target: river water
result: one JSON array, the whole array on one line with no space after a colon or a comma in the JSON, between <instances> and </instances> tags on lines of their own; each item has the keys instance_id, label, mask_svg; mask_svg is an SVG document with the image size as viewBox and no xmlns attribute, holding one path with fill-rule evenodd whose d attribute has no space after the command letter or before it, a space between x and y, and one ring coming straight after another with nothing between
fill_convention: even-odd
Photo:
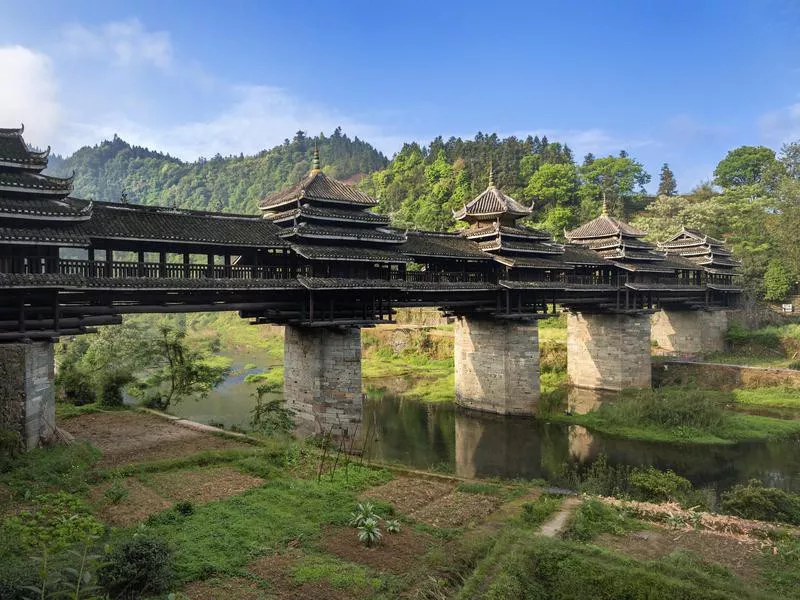
<instances>
[{"instance_id":1,"label":"river water","mask_svg":"<svg viewBox=\"0 0 800 600\"><path fill-rule=\"evenodd\" d=\"M755 477L770 486L800 492L800 437L774 441L721 446L681 445L629 440L597 433L580 426L516 417L505 417L462 410L449 403L431 404L400 398L387 391L371 391L364 402L364 418L361 434L367 437L364 448L367 458L467 477L540 478L549 479L558 474L567 462L589 463L604 454L611 465L651 465L661 469L670 469L688 478L694 485L722 490ZM248 428L255 386L244 381L246 374L261 372L277 364L265 362L263 356L241 353L234 357L233 374L205 399L178 404L171 411L176 415L201 422Z\"/></svg>"}]
</instances>

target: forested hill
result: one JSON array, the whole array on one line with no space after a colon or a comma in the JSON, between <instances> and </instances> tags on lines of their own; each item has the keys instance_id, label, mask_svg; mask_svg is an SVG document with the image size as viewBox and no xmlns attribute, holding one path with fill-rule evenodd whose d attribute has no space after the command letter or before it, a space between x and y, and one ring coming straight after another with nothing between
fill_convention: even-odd
<instances>
[{"instance_id":1,"label":"forested hill","mask_svg":"<svg viewBox=\"0 0 800 600\"><path fill-rule=\"evenodd\" d=\"M266 195L302 178L310 169L313 150L316 141L327 173L343 181L357 179L385 167L388 159L365 141L350 138L338 128L329 136L307 137L304 132L298 132L292 140L253 156L218 156L189 163L159 152L131 145L118 137L91 147L83 147L67 158L52 156L48 174L67 175L75 170L74 196L107 201L119 201L124 191L130 203L169 205L202 210L257 213L257 202Z\"/></svg>"}]
</instances>

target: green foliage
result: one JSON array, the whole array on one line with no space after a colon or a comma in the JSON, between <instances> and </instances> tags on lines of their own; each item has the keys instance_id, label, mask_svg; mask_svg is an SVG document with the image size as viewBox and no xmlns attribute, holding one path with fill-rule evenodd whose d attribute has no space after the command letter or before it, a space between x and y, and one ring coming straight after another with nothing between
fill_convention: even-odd
<instances>
[{"instance_id":1,"label":"green foliage","mask_svg":"<svg viewBox=\"0 0 800 600\"><path fill-rule=\"evenodd\" d=\"M660 178L657 193L658 196L664 195L665 196L674 196L677 192L677 184L673 173L666 162L664 163L660 172Z\"/></svg>"},{"instance_id":2,"label":"green foliage","mask_svg":"<svg viewBox=\"0 0 800 600\"><path fill-rule=\"evenodd\" d=\"M560 507L563 501L563 497L561 496L546 494L540 494L534 501L523 503L521 517L523 523L532 527L538 527L550 518Z\"/></svg>"},{"instance_id":3,"label":"green foliage","mask_svg":"<svg viewBox=\"0 0 800 600\"><path fill-rule=\"evenodd\" d=\"M564 538L577 541L589 541L604 533L610 533L616 535L621 535L629 531L635 530L640 528L636 521L627 516L621 509L604 503L597 499L589 498L581 503L564 533Z\"/></svg>"},{"instance_id":4,"label":"green foliage","mask_svg":"<svg viewBox=\"0 0 800 600\"><path fill-rule=\"evenodd\" d=\"M191 501L180 501L175 504L174 508L177 513L184 517L191 516L195 511L195 507Z\"/></svg>"},{"instance_id":5,"label":"green foliage","mask_svg":"<svg viewBox=\"0 0 800 600\"><path fill-rule=\"evenodd\" d=\"M747 485L739 484L722 494L720 505L723 512L750 519L781 522L800 526L800 495L790 493L780 489L764 487L759 480L751 480Z\"/></svg>"},{"instance_id":6,"label":"green foliage","mask_svg":"<svg viewBox=\"0 0 800 600\"><path fill-rule=\"evenodd\" d=\"M274 393L274 387L271 383L258 386L254 394L255 404L251 412L250 426L252 430L266 435L281 434L287 434L291 432L294 426L292 417L293 413L290 409L286 408L285 401L282 395L275 398L266 398L267 394Z\"/></svg>"},{"instance_id":7,"label":"green foliage","mask_svg":"<svg viewBox=\"0 0 800 600\"><path fill-rule=\"evenodd\" d=\"M105 564L98 570L98 581L112 598L135 599L161 594L169 590L174 580L173 556L168 547L161 541L143 536L137 536L116 546L104 559Z\"/></svg>"},{"instance_id":8,"label":"green foliage","mask_svg":"<svg viewBox=\"0 0 800 600\"><path fill-rule=\"evenodd\" d=\"M725 158L719 162L714 172L714 183L723 188L751 185L762 183L769 169L776 162L774 150L764 147L742 146L728 152Z\"/></svg>"},{"instance_id":9,"label":"green foliage","mask_svg":"<svg viewBox=\"0 0 800 600\"><path fill-rule=\"evenodd\" d=\"M765 290L764 295L765 300L773 302L779 302L785 300L793 288L793 281L791 275L780 260L774 259L769 264L764 275L764 286Z\"/></svg>"},{"instance_id":10,"label":"green foliage","mask_svg":"<svg viewBox=\"0 0 800 600\"><path fill-rule=\"evenodd\" d=\"M22 447L21 437L18 432L2 429L0 429L0 474L12 466L14 460L19 454Z\"/></svg>"},{"instance_id":11,"label":"green foliage","mask_svg":"<svg viewBox=\"0 0 800 600\"><path fill-rule=\"evenodd\" d=\"M88 506L78 496L61 491L56 493L42 494L32 497L30 510L24 510L5 520L3 527L5 535L13 536L24 549L50 553L62 550L73 544L84 542L89 538L101 535L104 531L104 526L91 516Z\"/></svg>"},{"instance_id":12,"label":"green foliage","mask_svg":"<svg viewBox=\"0 0 800 600\"><path fill-rule=\"evenodd\" d=\"M122 388L131 381L132 377L129 373L112 371L103 375L100 380L98 399L99 404L104 407L119 407L123 405L123 399Z\"/></svg>"},{"instance_id":13,"label":"green foliage","mask_svg":"<svg viewBox=\"0 0 800 600\"><path fill-rule=\"evenodd\" d=\"M539 344L540 354L540 369L544 372L566 372L567 368L567 349L566 344L553 341L544 341Z\"/></svg>"},{"instance_id":14,"label":"green foliage","mask_svg":"<svg viewBox=\"0 0 800 600\"><path fill-rule=\"evenodd\" d=\"M595 159L581 166L580 171L583 184L580 190L581 202L581 221L585 221L600 215L600 208L604 198L608 204L611 215L626 219L636 211L644 208L645 186L650 180L650 176L644 169L642 165L623 152L617 157L611 156Z\"/></svg>"},{"instance_id":15,"label":"green foliage","mask_svg":"<svg viewBox=\"0 0 800 600\"><path fill-rule=\"evenodd\" d=\"M6 472L0 475L0 482L4 483L16 494L22 496L32 496L52 489L56 489L72 493L85 491L88 487L88 483L94 479L90 466L99 459L101 453L87 443L77 441L69 445L61 445L31 450L19 455L9 464Z\"/></svg>"},{"instance_id":16,"label":"green foliage","mask_svg":"<svg viewBox=\"0 0 800 600\"><path fill-rule=\"evenodd\" d=\"M22 588L34 593L35 597L52 599L61 598L68 598L72 600L100 600L106 598L96 580L95 572L100 563L101 555L92 553L94 538L89 537L83 545L81 550L67 549L65 556L56 556L54 561L46 552L39 556L31 557L33 562L38 565L39 583ZM64 563L65 559L70 566L65 566L58 570L53 569L53 563ZM27 599L32 598L28 594Z\"/></svg>"},{"instance_id":17,"label":"green foliage","mask_svg":"<svg viewBox=\"0 0 800 600\"><path fill-rule=\"evenodd\" d=\"M358 540L369 548L379 543L382 537L382 533L379 526L378 520L374 518L367 518L357 527L358 531Z\"/></svg>"},{"instance_id":18,"label":"green foliage","mask_svg":"<svg viewBox=\"0 0 800 600\"><path fill-rule=\"evenodd\" d=\"M387 520L386 519L385 524L386 528L389 533L399 533L401 529L400 521L395 519Z\"/></svg>"},{"instance_id":19,"label":"green foliage","mask_svg":"<svg viewBox=\"0 0 800 600\"><path fill-rule=\"evenodd\" d=\"M661 471L651 467L646 468L636 468L630 474L628 479L632 495L636 499L658 502L679 501L687 495L692 489L691 482L670 470L666 471Z\"/></svg>"},{"instance_id":20,"label":"green foliage","mask_svg":"<svg viewBox=\"0 0 800 600\"><path fill-rule=\"evenodd\" d=\"M129 491L121 478L114 478L112 483L104 492L104 497L112 504L118 503L129 495Z\"/></svg>"},{"instance_id":21,"label":"green foliage","mask_svg":"<svg viewBox=\"0 0 800 600\"><path fill-rule=\"evenodd\" d=\"M355 511L351 514L350 525L357 528L362 526L369 520L373 520L377 521L379 518L375 511L375 506L371 503L367 502L358 504Z\"/></svg>"}]
</instances>

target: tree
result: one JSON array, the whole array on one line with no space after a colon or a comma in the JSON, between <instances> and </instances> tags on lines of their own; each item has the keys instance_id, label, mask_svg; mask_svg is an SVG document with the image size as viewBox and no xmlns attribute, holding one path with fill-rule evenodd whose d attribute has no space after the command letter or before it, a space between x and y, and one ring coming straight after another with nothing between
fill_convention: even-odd
<instances>
[{"instance_id":1,"label":"tree","mask_svg":"<svg viewBox=\"0 0 800 600\"><path fill-rule=\"evenodd\" d=\"M660 180L658 188L657 195L674 196L677 192L677 184L673 173L666 162L664 163L660 172Z\"/></svg>"},{"instance_id":2,"label":"tree","mask_svg":"<svg viewBox=\"0 0 800 600\"><path fill-rule=\"evenodd\" d=\"M785 299L791 291L793 286L791 276L781 261L775 259L770 262L764 275L764 297L766 301L779 302Z\"/></svg>"},{"instance_id":3,"label":"tree","mask_svg":"<svg viewBox=\"0 0 800 600\"><path fill-rule=\"evenodd\" d=\"M642 165L628 156L609 156L585 162L580 169L580 173L583 185L580 191L582 218L587 220L598 216L603 199L607 201L611 214L624 219L635 210L642 208L642 200L645 195L644 186L652 179Z\"/></svg>"},{"instance_id":4,"label":"tree","mask_svg":"<svg viewBox=\"0 0 800 600\"><path fill-rule=\"evenodd\" d=\"M747 185L764 184L764 177L769 168L773 166L776 160L774 151L764 146L742 146L728 152L727 156L719 162L714 172L714 183L724 189Z\"/></svg>"},{"instance_id":5,"label":"tree","mask_svg":"<svg viewBox=\"0 0 800 600\"><path fill-rule=\"evenodd\" d=\"M575 206L576 198L579 187L579 180L577 168L572 163L563 163L561 164L544 164L532 175L525 189L525 198L535 199L539 208L552 208L558 206Z\"/></svg>"}]
</instances>

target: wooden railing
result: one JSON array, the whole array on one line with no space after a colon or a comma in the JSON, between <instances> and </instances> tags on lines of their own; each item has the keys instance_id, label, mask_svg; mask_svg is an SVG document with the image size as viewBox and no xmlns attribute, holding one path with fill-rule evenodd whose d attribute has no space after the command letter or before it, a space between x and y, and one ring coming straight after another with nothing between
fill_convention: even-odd
<instances>
[{"instance_id":1,"label":"wooden railing","mask_svg":"<svg viewBox=\"0 0 800 600\"><path fill-rule=\"evenodd\" d=\"M487 281L487 277L485 273L457 271L455 272L438 272L416 271L411 271L406 273L405 280L412 282L451 283L465 283L469 282L480 283Z\"/></svg>"}]
</instances>

